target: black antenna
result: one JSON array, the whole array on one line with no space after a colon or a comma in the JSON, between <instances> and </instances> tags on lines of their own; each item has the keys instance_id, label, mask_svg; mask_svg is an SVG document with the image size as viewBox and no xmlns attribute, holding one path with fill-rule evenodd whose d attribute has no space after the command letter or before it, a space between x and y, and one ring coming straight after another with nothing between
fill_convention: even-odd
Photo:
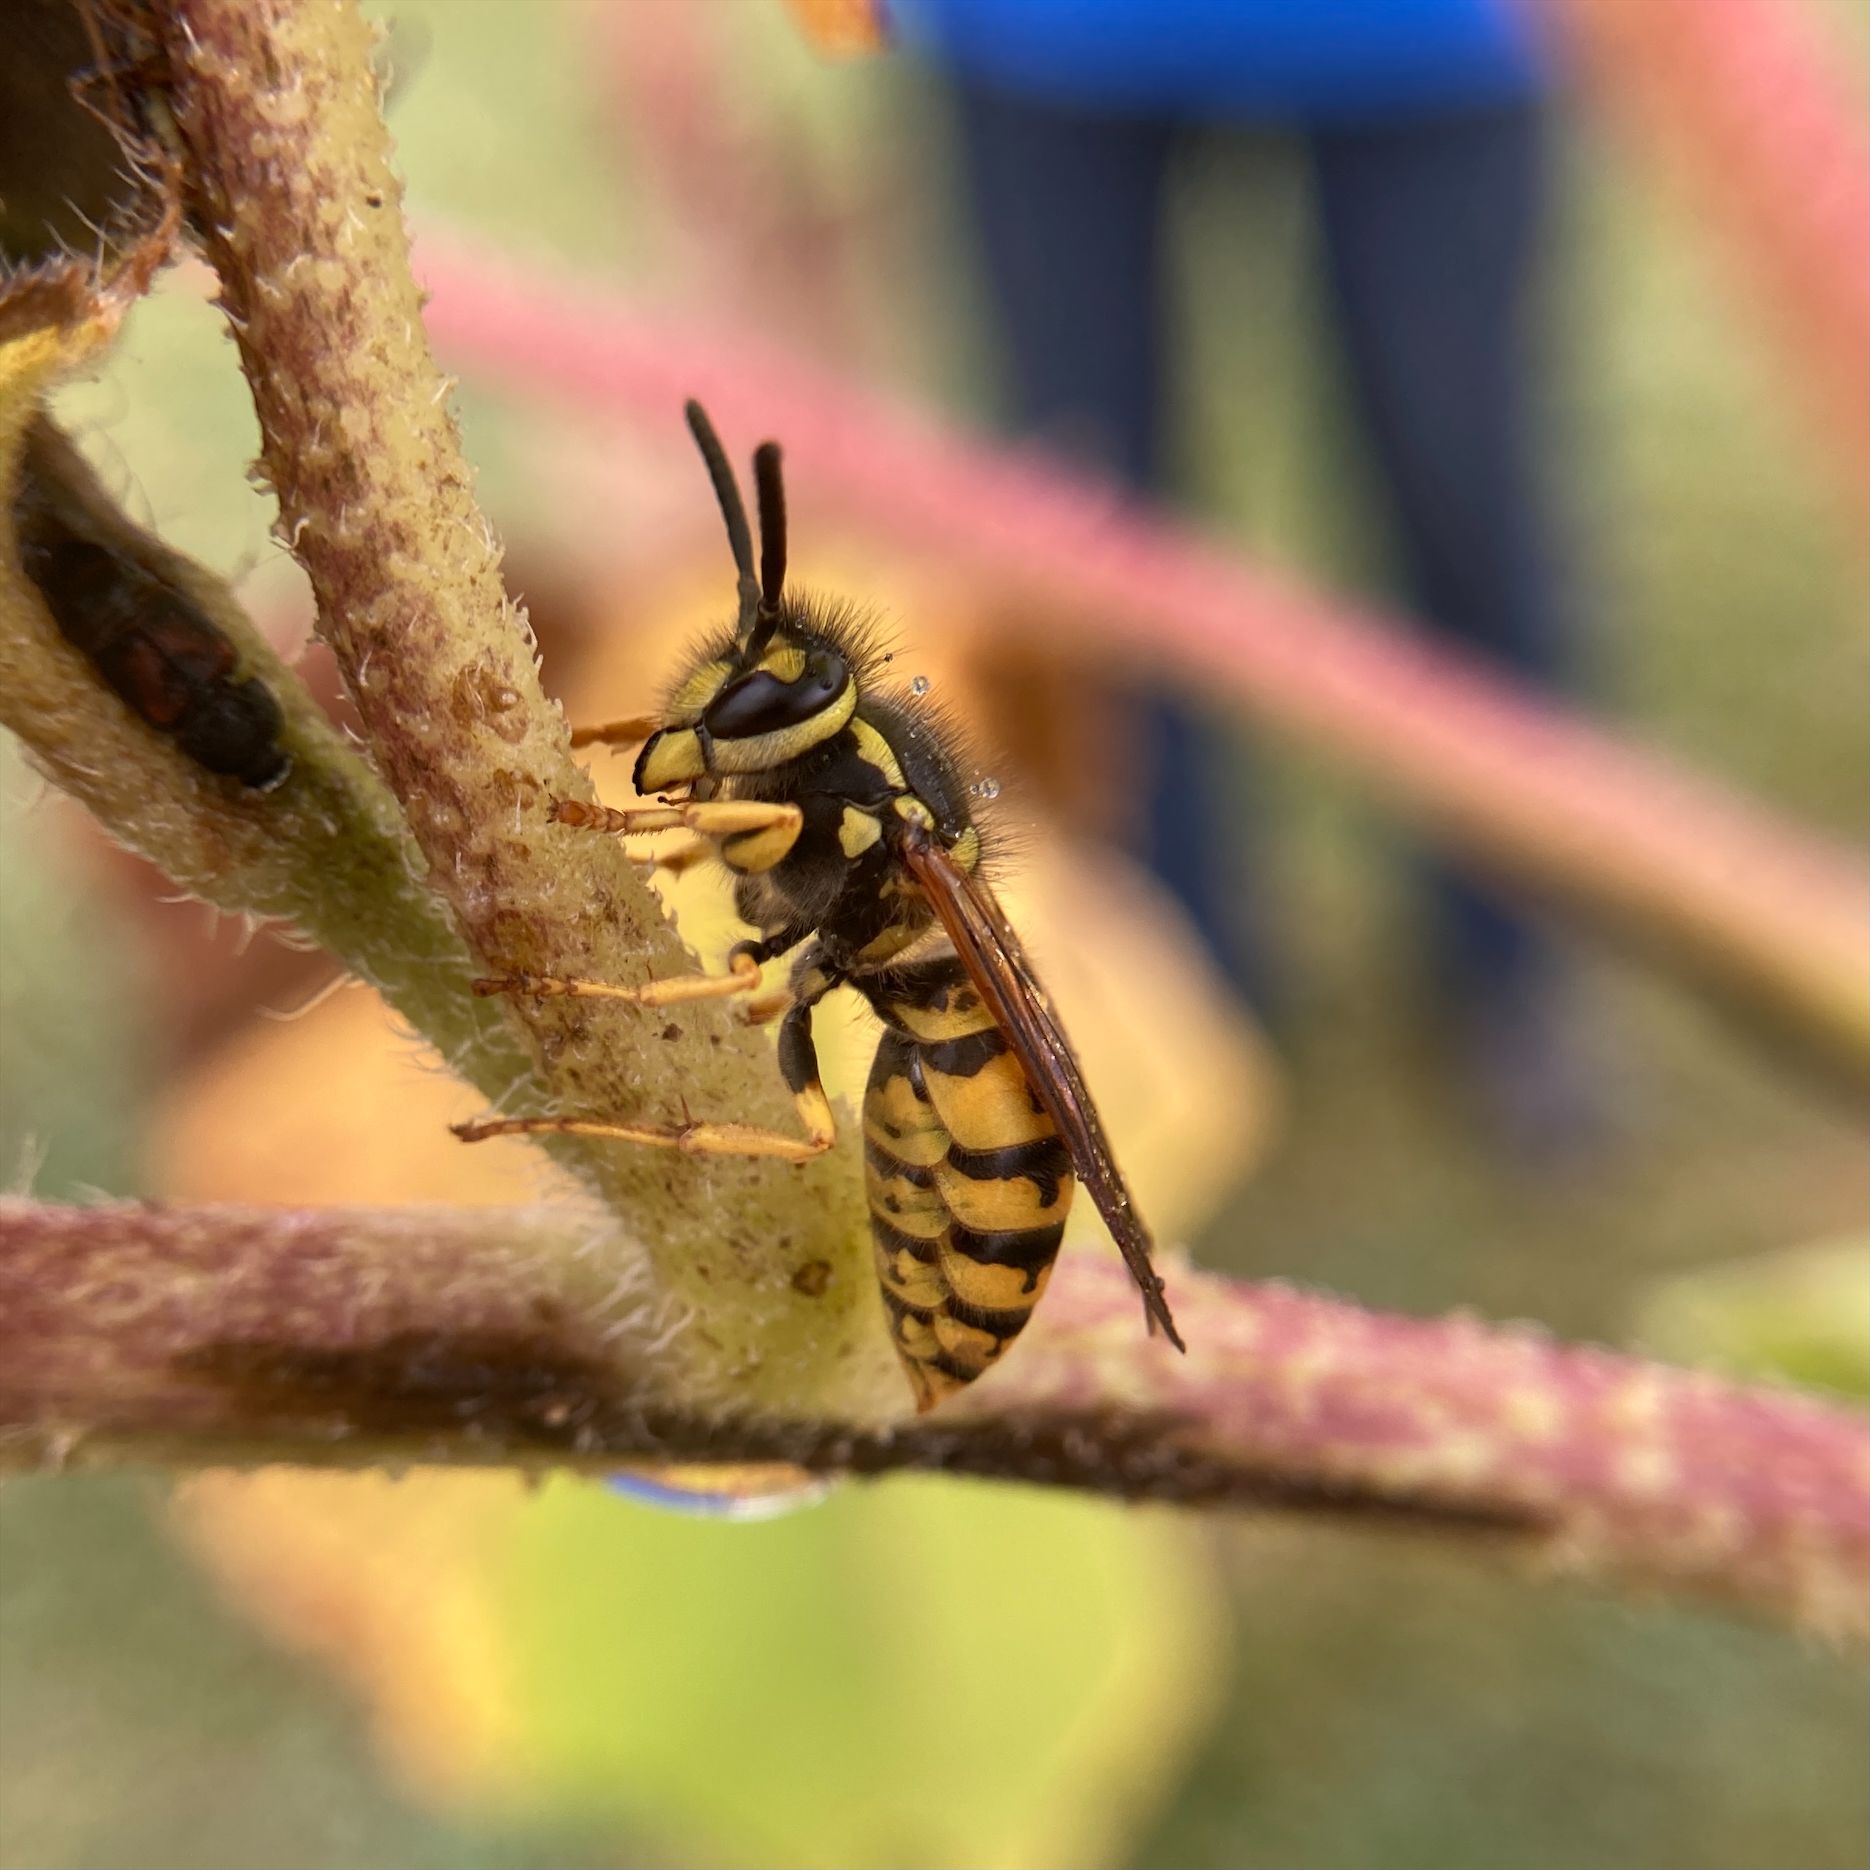
<instances>
[{"instance_id":1,"label":"black antenna","mask_svg":"<svg viewBox=\"0 0 1870 1870\"><path fill-rule=\"evenodd\" d=\"M753 458L761 541L760 592L753 630L746 645L745 658L750 665L762 654L777 622L786 574L787 550L786 513L779 444L771 441L760 444Z\"/></svg>"},{"instance_id":2,"label":"black antenna","mask_svg":"<svg viewBox=\"0 0 1870 1870\"><path fill-rule=\"evenodd\" d=\"M760 605L761 589L754 573L751 535L741 495L730 464L715 429L699 402L691 398L685 405L685 418L705 461L726 526L731 549L736 566L740 611L736 633L749 627Z\"/></svg>"}]
</instances>

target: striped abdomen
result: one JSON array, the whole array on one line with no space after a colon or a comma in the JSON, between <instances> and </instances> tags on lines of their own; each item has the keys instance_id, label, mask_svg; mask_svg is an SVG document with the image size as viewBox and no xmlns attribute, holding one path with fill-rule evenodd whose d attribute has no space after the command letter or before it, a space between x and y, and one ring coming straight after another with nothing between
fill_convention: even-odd
<instances>
[{"instance_id":1,"label":"striped abdomen","mask_svg":"<svg viewBox=\"0 0 1870 1870\"><path fill-rule=\"evenodd\" d=\"M872 990L870 997L889 1027L878 1048L864 1103L867 1190L879 1276L893 1337L922 1410L987 1370L1022 1329L1050 1277L1074 1188L1067 1148L958 961L951 958L915 967L895 991Z\"/></svg>"}]
</instances>

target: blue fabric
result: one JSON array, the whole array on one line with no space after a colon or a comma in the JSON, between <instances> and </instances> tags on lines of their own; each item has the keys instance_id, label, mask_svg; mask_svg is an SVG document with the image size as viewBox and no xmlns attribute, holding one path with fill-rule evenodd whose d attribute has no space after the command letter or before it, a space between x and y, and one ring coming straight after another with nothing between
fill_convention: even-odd
<instances>
[{"instance_id":1,"label":"blue fabric","mask_svg":"<svg viewBox=\"0 0 1870 1870\"><path fill-rule=\"evenodd\" d=\"M1370 445L1389 485L1406 582L1425 627L1535 679L1556 680L1564 666L1564 595L1535 466L1525 306L1546 212L1545 107L1537 101L1372 123L1314 123L1305 138L1341 336ZM1158 295L1163 197L1178 134L1170 122L1027 98L966 78L955 86L962 171L1006 362L1012 423L1144 492L1163 492L1162 407L1166 336ZM1263 958L1265 934L1241 880L1258 872L1251 780L1222 778L1238 765L1228 724L1183 697L1147 691L1136 698L1155 764L1142 855L1182 901L1235 981L1264 1011L1276 979ZM1506 904L1453 869L1433 867L1441 952L1451 978L1476 1001L1515 1002L1547 964L1542 940Z\"/></svg>"},{"instance_id":2,"label":"blue fabric","mask_svg":"<svg viewBox=\"0 0 1870 1870\"><path fill-rule=\"evenodd\" d=\"M1562 588L1537 468L1527 303L1547 214L1547 132L1542 109L1523 107L1399 125L1332 127L1309 139L1324 249L1365 432L1389 488L1409 593L1427 629L1550 689L1566 674ZM1493 891L1451 864L1431 863L1445 970L1470 999L1511 1005L1549 965L1544 939Z\"/></svg>"},{"instance_id":3,"label":"blue fabric","mask_svg":"<svg viewBox=\"0 0 1870 1870\"><path fill-rule=\"evenodd\" d=\"M1541 89L1545 66L1522 0L885 0L889 27L896 40L975 81L1062 103L1190 117L1291 120L1412 112L1520 99Z\"/></svg>"}]
</instances>

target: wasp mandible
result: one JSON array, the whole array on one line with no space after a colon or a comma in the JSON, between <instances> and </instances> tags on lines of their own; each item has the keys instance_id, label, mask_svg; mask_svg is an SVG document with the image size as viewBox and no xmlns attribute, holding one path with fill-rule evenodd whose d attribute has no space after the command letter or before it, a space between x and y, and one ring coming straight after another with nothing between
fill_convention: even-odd
<instances>
[{"instance_id":1,"label":"wasp mandible","mask_svg":"<svg viewBox=\"0 0 1870 1870\"><path fill-rule=\"evenodd\" d=\"M656 719L618 722L574 735L574 745L637 744L636 791L661 803L618 811L559 801L551 813L564 826L628 835L685 827L733 875L738 914L761 933L733 949L727 974L674 978L635 988L516 975L476 984L485 992L592 995L652 1006L756 991L762 964L794 951L777 1055L805 1131L801 1137L723 1122L664 1127L579 1118L487 1119L455 1127L466 1140L516 1133L568 1133L684 1150L810 1160L836 1139L812 1035L813 1009L838 986L861 992L884 1024L863 1104L867 1194L879 1281L890 1327L919 1409L925 1410L991 1368L1023 1328L1051 1276L1076 1180L1086 1185L1141 1291L1148 1326L1182 1349L1141 1222L1071 1047L1011 927L981 874L983 841L947 730L916 696L887 692L863 615L786 591L786 524L780 448L769 440L754 453L760 562L734 473L707 414L693 401L685 408L725 521L739 583L736 620L697 650Z\"/></svg>"}]
</instances>

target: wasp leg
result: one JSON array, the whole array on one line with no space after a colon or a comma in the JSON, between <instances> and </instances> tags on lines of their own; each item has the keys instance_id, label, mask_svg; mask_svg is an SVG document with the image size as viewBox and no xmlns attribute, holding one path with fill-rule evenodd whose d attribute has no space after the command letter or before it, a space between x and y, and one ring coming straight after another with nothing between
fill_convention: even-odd
<instances>
[{"instance_id":1,"label":"wasp leg","mask_svg":"<svg viewBox=\"0 0 1870 1870\"><path fill-rule=\"evenodd\" d=\"M701 974L670 977L635 987L571 978L521 974L474 979L473 992L483 997L510 993L534 998L571 997L597 998L653 1007L753 993L760 984L760 964L745 945L730 956L730 972L721 975Z\"/></svg>"},{"instance_id":2,"label":"wasp leg","mask_svg":"<svg viewBox=\"0 0 1870 1870\"><path fill-rule=\"evenodd\" d=\"M634 988L570 977L536 976L524 973L473 980L473 991L482 998L507 993L538 998L583 997L606 999L647 1006L660 1006L753 993L759 985L763 965L797 945L807 931L787 927L767 937L740 942L728 954L728 973L675 976ZM770 1009L761 1014L761 1020L771 1018L794 1000L789 990L754 1004Z\"/></svg>"},{"instance_id":3,"label":"wasp leg","mask_svg":"<svg viewBox=\"0 0 1870 1870\"><path fill-rule=\"evenodd\" d=\"M678 876L715 853L704 840L696 839L669 852L631 860L650 870L662 870Z\"/></svg>"},{"instance_id":4,"label":"wasp leg","mask_svg":"<svg viewBox=\"0 0 1870 1870\"><path fill-rule=\"evenodd\" d=\"M801 979L801 969L795 969L793 978L786 987L748 1001L740 1011L746 1024L764 1024L790 1009L803 998L813 1005L830 989L830 978L820 969L808 980ZM785 926L761 939L740 943L730 952L730 965L737 964L743 956L761 965L792 950L811 932L807 926Z\"/></svg>"},{"instance_id":5,"label":"wasp leg","mask_svg":"<svg viewBox=\"0 0 1870 1870\"><path fill-rule=\"evenodd\" d=\"M703 837L718 839L802 823L802 813L797 805L755 800L718 800L617 809L566 799L553 801L548 814L552 821L578 829L588 829L618 836L686 828Z\"/></svg>"},{"instance_id":6,"label":"wasp leg","mask_svg":"<svg viewBox=\"0 0 1870 1870\"><path fill-rule=\"evenodd\" d=\"M745 1024L762 1026L789 1009L794 1000L790 990L782 989L749 1001L741 1010L741 1016Z\"/></svg>"},{"instance_id":7,"label":"wasp leg","mask_svg":"<svg viewBox=\"0 0 1870 1870\"><path fill-rule=\"evenodd\" d=\"M554 800L549 815L555 823L615 835L628 835L684 828L716 844L726 865L739 874L752 874L772 868L791 851L800 834L804 816L797 805L753 800L722 800L619 809L590 805L578 800Z\"/></svg>"},{"instance_id":8,"label":"wasp leg","mask_svg":"<svg viewBox=\"0 0 1870 1870\"><path fill-rule=\"evenodd\" d=\"M654 716L632 717L572 730L570 745L575 751L589 746L626 747L640 744L648 739L662 723Z\"/></svg>"},{"instance_id":9,"label":"wasp leg","mask_svg":"<svg viewBox=\"0 0 1870 1870\"><path fill-rule=\"evenodd\" d=\"M779 1062L806 1135L802 1138L749 1125L701 1122L674 1126L623 1124L594 1119L549 1117L475 1120L450 1126L459 1139L472 1143L504 1135L574 1135L674 1150L686 1154L723 1154L804 1163L823 1153L836 1141L836 1121L821 1083L810 1021L815 998L794 1003L786 1018L779 1040Z\"/></svg>"},{"instance_id":10,"label":"wasp leg","mask_svg":"<svg viewBox=\"0 0 1870 1870\"><path fill-rule=\"evenodd\" d=\"M816 1158L835 1142L836 1131L826 1103L823 1126L804 1139L747 1125L698 1122L672 1127L618 1124L593 1119L561 1118L486 1119L451 1125L455 1136L470 1143L508 1135L574 1135L674 1150L686 1154L723 1154L802 1163ZM801 1115L809 1122L817 1115L800 1100Z\"/></svg>"}]
</instances>

